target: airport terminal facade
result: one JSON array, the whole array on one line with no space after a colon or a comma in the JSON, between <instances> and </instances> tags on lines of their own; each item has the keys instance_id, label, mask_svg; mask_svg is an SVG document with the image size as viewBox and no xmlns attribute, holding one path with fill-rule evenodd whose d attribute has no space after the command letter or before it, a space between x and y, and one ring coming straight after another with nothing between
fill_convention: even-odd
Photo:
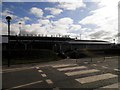
<instances>
[{"instance_id":1,"label":"airport terminal facade","mask_svg":"<svg viewBox=\"0 0 120 90\"><path fill-rule=\"evenodd\" d=\"M92 40L76 40L71 38L67 36L62 37L58 36L54 37L50 36L52 37L42 36L23 36L11 35L9 38L9 48L12 50L31 50L38 49L36 50L41 49L47 49L54 50L56 52L61 52L61 51L63 52L67 50L82 49L107 49L111 48L111 47L113 43L107 42L108 41ZM7 50L8 46L8 37L7 35L3 35L2 38L3 43L2 44L2 48L3 50Z\"/></svg>"}]
</instances>

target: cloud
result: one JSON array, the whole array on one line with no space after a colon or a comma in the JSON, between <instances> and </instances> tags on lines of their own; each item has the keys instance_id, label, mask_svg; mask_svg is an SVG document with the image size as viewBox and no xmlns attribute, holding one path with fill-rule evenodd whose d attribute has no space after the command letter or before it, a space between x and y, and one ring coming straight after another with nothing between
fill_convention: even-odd
<instances>
[{"instance_id":1,"label":"cloud","mask_svg":"<svg viewBox=\"0 0 120 90\"><path fill-rule=\"evenodd\" d=\"M59 3L58 7L63 9L66 10L75 10L79 8L83 8L86 7L86 6L82 0L74 2L59 2Z\"/></svg>"},{"instance_id":2,"label":"cloud","mask_svg":"<svg viewBox=\"0 0 120 90\"><path fill-rule=\"evenodd\" d=\"M12 11L8 10L4 10L1 14L3 15L1 16L5 16L3 17L9 16L13 19L15 19L19 17L15 15L14 14Z\"/></svg>"},{"instance_id":3,"label":"cloud","mask_svg":"<svg viewBox=\"0 0 120 90\"><path fill-rule=\"evenodd\" d=\"M68 25L73 24L73 19L72 19L68 17L65 17L58 20L59 21L54 21L53 24L58 25Z\"/></svg>"},{"instance_id":4,"label":"cloud","mask_svg":"<svg viewBox=\"0 0 120 90\"><path fill-rule=\"evenodd\" d=\"M50 15L48 15L44 18L51 19L49 18L54 18L56 16Z\"/></svg>"},{"instance_id":5,"label":"cloud","mask_svg":"<svg viewBox=\"0 0 120 90\"><path fill-rule=\"evenodd\" d=\"M50 11L51 14L53 15L57 15L62 13L63 11L63 10L56 8L51 8L48 7L44 9Z\"/></svg>"},{"instance_id":6,"label":"cloud","mask_svg":"<svg viewBox=\"0 0 120 90\"><path fill-rule=\"evenodd\" d=\"M14 35L12 34L18 34L19 32L19 25L17 24L11 24L10 33L10 34ZM0 22L0 26L2 26L2 35L7 35L8 34L7 25L6 23Z\"/></svg>"},{"instance_id":7,"label":"cloud","mask_svg":"<svg viewBox=\"0 0 120 90\"><path fill-rule=\"evenodd\" d=\"M29 17L25 16L26 17L20 18L21 19L17 22L20 23L25 24L26 21L30 21L31 19Z\"/></svg>"},{"instance_id":8,"label":"cloud","mask_svg":"<svg viewBox=\"0 0 120 90\"><path fill-rule=\"evenodd\" d=\"M30 9L30 13L34 14L35 16L39 18L43 16L43 14L44 14L42 9L36 7L33 7Z\"/></svg>"},{"instance_id":9,"label":"cloud","mask_svg":"<svg viewBox=\"0 0 120 90\"><path fill-rule=\"evenodd\" d=\"M118 15L117 17L118 13L118 6L117 8L118 4L118 0L113 0L109 1L105 0L101 0L101 1L97 3L99 4L97 4L99 8L95 10L90 12L91 15L86 17L79 22L79 23L83 25L87 25L92 24L90 25L95 25L98 27L92 30L94 31L90 32L89 33L92 38L94 35L94 38L99 39L103 39L104 37L108 38L106 36L110 37L110 36L114 38L115 38L114 35L118 33Z\"/></svg>"},{"instance_id":10,"label":"cloud","mask_svg":"<svg viewBox=\"0 0 120 90\"><path fill-rule=\"evenodd\" d=\"M37 21L42 25L46 25L50 23L49 19L43 19L45 20L41 19Z\"/></svg>"}]
</instances>

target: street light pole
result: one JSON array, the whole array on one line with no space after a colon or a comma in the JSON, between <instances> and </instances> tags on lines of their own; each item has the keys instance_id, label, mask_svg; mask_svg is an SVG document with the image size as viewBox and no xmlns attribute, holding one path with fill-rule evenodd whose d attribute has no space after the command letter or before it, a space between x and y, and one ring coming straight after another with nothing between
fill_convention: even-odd
<instances>
[{"instance_id":1,"label":"street light pole","mask_svg":"<svg viewBox=\"0 0 120 90\"><path fill-rule=\"evenodd\" d=\"M7 16L6 19L8 23L8 67L10 67L10 40L9 42L10 36L10 23L11 17L9 16Z\"/></svg>"},{"instance_id":2,"label":"street light pole","mask_svg":"<svg viewBox=\"0 0 120 90\"><path fill-rule=\"evenodd\" d=\"M19 35L21 35L21 23L19 23Z\"/></svg>"}]
</instances>

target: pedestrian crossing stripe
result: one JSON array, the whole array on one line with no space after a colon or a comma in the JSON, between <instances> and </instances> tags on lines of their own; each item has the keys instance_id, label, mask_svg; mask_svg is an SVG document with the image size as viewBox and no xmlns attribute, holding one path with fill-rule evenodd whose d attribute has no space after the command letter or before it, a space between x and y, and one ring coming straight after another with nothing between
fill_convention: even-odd
<instances>
[{"instance_id":1,"label":"pedestrian crossing stripe","mask_svg":"<svg viewBox=\"0 0 120 90\"><path fill-rule=\"evenodd\" d=\"M45 81L49 84L53 84L53 82L49 79L48 79Z\"/></svg>"},{"instance_id":2,"label":"pedestrian crossing stripe","mask_svg":"<svg viewBox=\"0 0 120 90\"><path fill-rule=\"evenodd\" d=\"M42 77L47 77L47 75L45 74L41 74Z\"/></svg>"},{"instance_id":3,"label":"pedestrian crossing stripe","mask_svg":"<svg viewBox=\"0 0 120 90\"><path fill-rule=\"evenodd\" d=\"M38 72L44 72L42 70L38 70Z\"/></svg>"},{"instance_id":4,"label":"pedestrian crossing stripe","mask_svg":"<svg viewBox=\"0 0 120 90\"><path fill-rule=\"evenodd\" d=\"M36 67L36 69L39 69L39 67Z\"/></svg>"},{"instance_id":5,"label":"pedestrian crossing stripe","mask_svg":"<svg viewBox=\"0 0 120 90\"><path fill-rule=\"evenodd\" d=\"M57 68L70 66L74 66L78 64L62 64L60 65L54 65L51 67Z\"/></svg>"},{"instance_id":6,"label":"pedestrian crossing stripe","mask_svg":"<svg viewBox=\"0 0 120 90\"><path fill-rule=\"evenodd\" d=\"M107 86L101 87L104 88L119 88L118 85L119 87L118 83L114 83L116 84L112 84Z\"/></svg>"},{"instance_id":7,"label":"pedestrian crossing stripe","mask_svg":"<svg viewBox=\"0 0 120 90\"><path fill-rule=\"evenodd\" d=\"M106 74L97 75L93 76L90 76L82 78L74 79L77 81L81 83L82 84L94 82L96 81L108 79L118 77L118 76L110 73L106 73Z\"/></svg>"},{"instance_id":8,"label":"pedestrian crossing stripe","mask_svg":"<svg viewBox=\"0 0 120 90\"><path fill-rule=\"evenodd\" d=\"M68 76L72 76L77 75L86 74L90 73L99 72L100 70L95 69L91 69L89 70L84 70L71 72L64 73Z\"/></svg>"},{"instance_id":9,"label":"pedestrian crossing stripe","mask_svg":"<svg viewBox=\"0 0 120 90\"><path fill-rule=\"evenodd\" d=\"M82 66L78 66L76 67L70 67L57 69L57 70L62 71L71 70L80 69L84 69L88 67Z\"/></svg>"}]
</instances>

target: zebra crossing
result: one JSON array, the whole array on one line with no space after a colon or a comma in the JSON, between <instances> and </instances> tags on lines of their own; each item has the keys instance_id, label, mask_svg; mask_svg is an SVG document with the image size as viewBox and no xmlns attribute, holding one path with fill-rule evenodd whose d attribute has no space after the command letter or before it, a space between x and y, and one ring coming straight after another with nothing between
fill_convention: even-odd
<instances>
[{"instance_id":1,"label":"zebra crossing","mask_svg":"<svg viewBox=\"0 0 120 90\"><path fill-rule=\"evenodd\" d=\"M59 71L63 73L69 77L73 76L71 77L78 75L78 76L83 75L89 74L92 73L101 72L101 70L95 69L90 69L86 66L81 66L69 64L65 64L67 65L63 64L65 65L53 66L51 67L55 68ZM116 75L111 73L105 72L107 73L102 73L95 75L97 74L93 74L88 76L78 78L74 78L74 80L81 84L87 84L95 82L103 81L106 80L106 81L113 78L118 78L118 75ZM101 87L102 88L114 88L112 87L117 88L118 88L118 83L114 83L114 81L112 85L109 85Z\"/></svg>"}]
</instances>

